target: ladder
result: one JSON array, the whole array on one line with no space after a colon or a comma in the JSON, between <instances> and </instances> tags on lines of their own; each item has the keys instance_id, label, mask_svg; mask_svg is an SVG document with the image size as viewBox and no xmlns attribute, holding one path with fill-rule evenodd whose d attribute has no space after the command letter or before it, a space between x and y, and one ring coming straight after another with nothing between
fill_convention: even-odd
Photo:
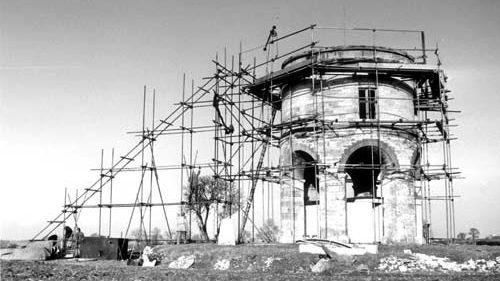
<instances>
[{"instance_id":1,"label":"ladder","mask_svg":"<svg viewBox=\"0 0 500 281\"><path fill-rule=\"evenodd\" d=\"M271 142L272 136L270 131L269 133L263 142L263 146L260 154L258 163L255 171L252 172L252 183L249 195L247 198L245 206L243 210L243 217L241 223L238 240L241 242L243 237L245 227L253 202L258 179L255 175L261 171L264 160L267 150L267 149ZM273 125L277 110L274 106L272 109L270 124Z\"/></svg>"}]
</instances>

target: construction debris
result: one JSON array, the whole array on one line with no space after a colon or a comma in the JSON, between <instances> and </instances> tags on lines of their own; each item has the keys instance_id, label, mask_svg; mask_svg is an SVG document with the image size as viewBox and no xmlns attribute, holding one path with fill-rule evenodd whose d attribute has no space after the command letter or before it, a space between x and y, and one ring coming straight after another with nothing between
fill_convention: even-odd
<instances>
[{"instance_id":1,"label":"construction debris","mask_svg":"<svg viewBox=\"0 0 500 281\"><path fill-rule=\"evenodd\" d=\"M171 262L168 267L172 269L187 269L191 267L194 264L195 260L195 256L193 255L189 255L191 256L182 256L180 257L176 260Z\"/></svg>"},{"instance_id":2,"label":"construction debris","mask_svg":"<svg viewBox=\"0 0 500 281\"><path fill-rule=\"evenodd\" d=\"M312 272L315 273L321 273L331 268L332 266L330 262L330 259L326 258L322 258L324 259L320 259L314 266L310 266Z\"/></svg>"},{"instance_id":3,"label":"construction debris","mask_svg":"<svg viewBox=\"0 0 500 281\"><path fill-rule=\"evenodd\" d=\"M79 262L87 262L96 261L99 259L95 258L76 258L76 261Z\"/></svg>"},{"instance_id":4,"label":"construction debris","mask_svg":"<svg viewBox=\"0 0 500 281\"><path fill-rule=\"evenodd\" d=\"M145 267L152 267L156 266L157 262L157 260L156 259L152 260L150 260L150 257L153 253L152 247L146 246L143 251L142 258L143 261L142 266Z\"/></svg>"},{"instance_id":5,"label":"construction debris","mask_svg":"<svg viewBox=\"0 0 500 281\"><path fill-rule=\"evenodd\" d=\"M269 257L268 257L264 263L265 263L265 268L268 269L270 268L274 261L279 260L281 260L281 258Z\"/></svg>"},{"instance_id":6,"label":"construction debris","mask_svg":"<svg viewBox=\"0 0 500 281\"><path fill-rule=\"evenodd\" d=\"M416 272L429 271L452 272L468 271L489 272L500 272L500 257L497 257L496 260L487 260L483 259L475 260L471 259L462 263L458 263L447 258L438 257L419 253L409 254L409 257L403 257L389 256L381 259L379 262L378 270L386 272Z\"/></svg>"},{"instance_id":7,"label":"construction debris","mask_svg":"<svg viewBox=\"0 0 500 281\"><path fill-rule=\"evenodd\" d=\"M324 256L331 257L335 255L344 255L351 256L369 254L378 254L378 245L374 244L360 244L358 245L341 243L332 241L315 239L313 240L298 241L299 245L299 252L303 253L307 253L316 254Z\"/></svg>"},{"instance_id":8,"label":"construction debris","mask_svg":"<svg viewBox=\"0 0 500 281\"><path fill-rule=\"evenodd\" d=\"M230 260L226 259L221 259L217 261L213 268L216 270L226 270L230 268L231 262Z\"/></svg>"}]
</instances>

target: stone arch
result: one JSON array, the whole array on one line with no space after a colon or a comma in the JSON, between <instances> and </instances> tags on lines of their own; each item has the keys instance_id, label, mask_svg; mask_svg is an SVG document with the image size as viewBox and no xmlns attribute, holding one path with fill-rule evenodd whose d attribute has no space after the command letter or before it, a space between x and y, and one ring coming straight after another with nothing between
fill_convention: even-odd
<instances>
[{"instance_id":1,"label":"stone arch","mask_svg":"<svg viewBox=\"0 0 500 281\"><path fill-rule=\"evenodd\" d=\"M321 163L321 160L319 154L314 152L313 151L310 147L302 143L295 141L294 141L292 145L294 151L302 151L308 154L313 158L316 163Z\"/></svg>"},{"instance_id":2,"label":"stone arch","mask_svg":"<svg viewBox=\"0 0 500 281\"><path fill-rule=\"evenodd\" d=\"M338 172L345 172L345 165L350 155L361 147L370 146L378 147L379 145L382 153L386 158L390 164L392 168L399 168L399 162L397 158L396 154L392 148L387 144L385 142L374 139L365 139L360 141L356 142L347 148L345 149L339 162L338 163L339 165Z\"/></svg>"},{"instance_id":3,"label":"stone arch","mask_svg":"<svg viewBox=\"0 0 500 281\"><path fill-rule=\"evenodd\" d=\"M339 170L341 172L345 172L349 177L351 179L354 196L375 196L377 192L378 183L384 176L387 167L396 167L398 164L396 156L390 147L386 144L377 140L367 139L355 143L344 152Z\"/></svg>"},{"instance_id":4,"label":"stone arch","mask_svg":"<svg viewBox=\"0 0 500 281\"><path fill-rule=\"evenodd\" d=\"M303 181L303 199L305 205L314 205L318 204L319 183L318 170L316 165L317 161L313 156L306 152L302 150L296 150L293 152L294 164L294 177L299 180Z\"/></svg>"}]
</instances>

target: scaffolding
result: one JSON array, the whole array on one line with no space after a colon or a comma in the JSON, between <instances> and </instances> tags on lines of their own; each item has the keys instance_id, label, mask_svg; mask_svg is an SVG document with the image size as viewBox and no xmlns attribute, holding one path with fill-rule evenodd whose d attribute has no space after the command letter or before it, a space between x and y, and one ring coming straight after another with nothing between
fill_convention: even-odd
<instances>
[{"instance_id":1,"label":"scaffolding","mask_svg":"<svg viewBox=\"0 0 500 281\"><path fill-rule=\"evenodd\" d=\"M368 129L379 137L384 130L395 130L414 135L421 149L420 162L410 165L401 165L397 168L383 166L385 170L395 169L415 175L415 197L421 199L423 220L429 224L437 216L430 211L437 204L444 204L446 238L450 242L455 236L454 194L453 181L461 173L452 166L450 142L455 139L450 130L452 119L448 115L455 112L448 108L449 92L446 88L446 77L441 67L438 48L427 48L424 31L363 28L342 28L311 25L279 37L274 26L265 45L244 49L240 42L238 54L229 56L226 50L212 60L214 73L205 79L199 87L191 80L191 89L187 90L185 74L182 83L182 99L166 117L155 121L155 91L153 91L152 115L150 127L146 124L146 105L147 87L143 91L142 129L130 133L140 139L136 144L116 160L113 149L109 167L105 167L102 150L98 179L73 198L66 194L63 210L31 239L35 240L46 238L73 217L75 222L84 209L98 209L98 236L103 235L103 208L108 210L108 237L112 231L112 208L130 208L130 215L124 236L128 238L135 214L139 215L139 240L152 241L152 208L159 208L167 230L169 239L173 239L167 207L175 206L179 208L207 202L193 202L185 194L194 174L205 174L226 183L228 196L237 196L223 202L214 199L212 215L215 229L220 223L219 204L229 207L228 215L237 217L239 241L254 240L268 220L276 221L280 218L277 209L280 191L287 187L292 194L296 192L295 187L284 185L285 180L296 180L295 170L312 166L316 174L335 165L343 165L342 169L367 169L373 172L384 165L380 159L370 164L344 164L313 161L295 163L292 154L290 164L279 160L283 154L282 143L288 139L291 147L293 134L305 128L315 137L315 154L327 159L326 136L350 128ZM293 97L285 104L281 87L296 79L307 77L314 91L323 92L323 82L336 75L372 75L376 84L374 91L378 91L378 81L381 74L414 83L415 120L381 120L380 115L371 120L341 121L328 119L325 110L325 95L319 94L314 97L314 115L287 120L282 116L285 109L292 114ZM346 34L362 34L370 43L375 62L360 62L350 65L325 64L321 59L323 52L329 48L328 41L332 33L340 36L336 44L347 46ZM408 34L417 38L415 46L390 49L410 53L415 59L415 64L395 66L377 62L375 55L380 44L377 37L384 34ZM139 172L140 180L132 202L124 203L113 203L113 193L118 191L114 179L125 172ZM173 137L180 137L179 162L171 165L157 165L155 142L168 140ZM161 171L178 171L179 184L175 193L170 192L171 186L161 181ZM292 56L300 54L304 57L302 61L286 68L278 68ZM206 159L197 159L201 150L209 151L212 155ZM188 233L191 237L194 218L190 214ZM372 149L372 158L383 156ZM436 160L436 149L440 150L441 159ZM376 205L379 198L372 196L372 203ZM379 95L375 94L377 107ZM213 143L205 143L210 137ZM105 192L109 195L106 203Z\"/></svg>"}]
</instances>

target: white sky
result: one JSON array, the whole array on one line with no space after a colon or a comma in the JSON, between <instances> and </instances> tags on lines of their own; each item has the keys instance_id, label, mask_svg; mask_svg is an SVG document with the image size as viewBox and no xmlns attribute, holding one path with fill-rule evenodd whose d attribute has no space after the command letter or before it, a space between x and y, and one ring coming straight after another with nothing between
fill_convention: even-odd
<instances>
[{"instance_id":1,"label":"white sky","mask_svg":"<svg viewBox=\"0 0 500 281\"><path fill-rule=\"evenodd\" d=\"M51 219L60 211L65 189L83 188L96 179L96 173L88 170L98 166L100 149L116 148L116 155L125 152L135 141L126 131L139 129L143 84L157 88L158 116L167 116L171 103L179 101L183 71L198 81L213 71L210 59L227 45L229 53L235 53L241 40L244 46L254 46L264 43L271 25L278 24L278 31L283 33L315 23L332 26L425 29L429 46L438 43L454 100L450 104L463 113L456 116L454 132L458 138L452 146L454 164L462 170L465 179L455 182L456 191L462 196L456 202L457 233L476 226L483 235L500 233L500 187L499 113L500 99L496 85L500 70L500 34L500 1L321 1L196 1L21 1L0 2L0 145L1 197L0 201L1 239L30 238L45 221ZM166 148L165 157L170 158L173 148Z\"/></svg>"}]
</instances>

